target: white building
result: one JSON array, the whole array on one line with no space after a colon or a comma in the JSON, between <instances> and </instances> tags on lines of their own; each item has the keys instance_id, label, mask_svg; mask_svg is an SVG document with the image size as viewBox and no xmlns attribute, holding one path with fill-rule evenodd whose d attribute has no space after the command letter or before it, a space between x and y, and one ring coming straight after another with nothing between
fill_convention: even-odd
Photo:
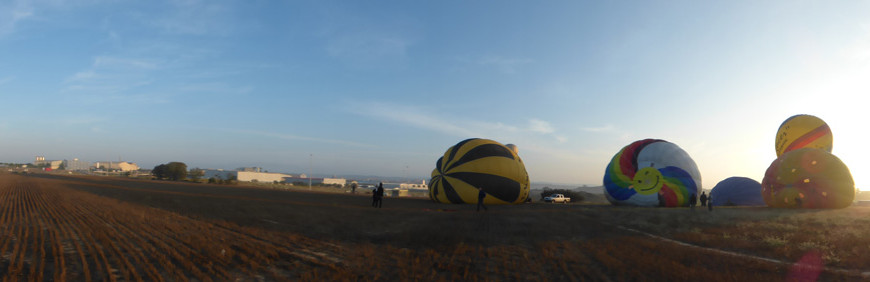
<instances>
[{"instance_id":1,"label":"white building","mask_svg":"<svg viewBox=\"0 0 870 282\"><path fill-rule=\"evenodd\" d=\"M306 175L300 175L300 177L285 177L282 181L289 183L297 182L301 182L307 184L309 183L319 185L338 185L343 187L347 184L347 180L343 178L311 178L303 177Z\"/></svg>"},{"instance_id":2,"label":"white building","mask_svg":"<svg viewBox=\"0 0 870 282\"><path fill-rule=\"evenodd\" d=\"M72 171L87 171L91 168L90 163L74 158L72 161L68 160L64 160L63 163L65 170Z\"/></svg>"},{"instance_id":3,"label":"white building","mask_svg":"<svg viewBox=\"0 0 870 282\"><path fill-rule=\"evenodd\" d=\"M94 168L98 170L115 171L124 171L122 172L130 171L134 171L139 170L138 164L123 161L119 162L105 161L95 162L93 165Z\"/></svg>"},{"instance_id":4,"label":"white building","mask_svg":"<svg viewBox=\"0 0 870 282\"><path fill-rule=\"evenodd\" d=\"M255 172L245 171L238 171L237 176L239 181L256 182L282 182L285 177L291 177L291 175L278 173Z\"/></svg>"},{"instance_id":5,"label":"white building","mask_svg":"<svg viewBox=\"0 0 870 282\"><path fill-rule=\"evenodd\" d=\"M426 182L424 180L421 184L407 183L402 183L399 185L399 189L409 190L416 189L425 190L423 189L428 190L428 186Z\"/></svg>"},{"instance_id":6,"label":"white building","mask_svg":"<svg viewBox=\"0 0 870 282\"><path fill-rule=\"evenodd\" d=\"M223 169L205 169L204 172L203 178L207 179L212 178L227 180L234 178L239 181L246 182L280 182L284 181L284 178L291 177L291 175L279 173L273 173L250 171L222 170Z\"/></svg>"},{"instance_id":7,"label":"white building","mask_svg":"<svg viewBox=\"0 0 870 282\"><path fill-rule=\"evenodd\" d=\"M347 181L346 179L340 178L323 178L322 183L326 185L338 185L342 187L343 187L346 185Z\"/></svg>"},{"instance_id":8,"label":"white building","mask_svg":"<svg viewBox=\"0 0 870 282\"><path fill-rule=\"evenodd\" d=\"M45 160L45 156L36 156L33 164L36 166L44 166L53 170L58 170L61 165L64 162L60 160Z\"/></svg>"}]
</instances>

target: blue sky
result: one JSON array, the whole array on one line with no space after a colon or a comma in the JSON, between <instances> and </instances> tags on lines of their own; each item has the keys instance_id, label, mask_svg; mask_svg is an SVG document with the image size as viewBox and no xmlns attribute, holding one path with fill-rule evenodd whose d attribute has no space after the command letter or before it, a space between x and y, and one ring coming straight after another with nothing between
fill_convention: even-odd
<instances>
[{"instance_id":1,"label":"blue sky","mask_svg":"<svg viewBox=\"0 0 870 282\"><path fill-rule=\"evenodd\" d=\"M525 1L66 1L1 1L0 15L0 162L30 162L38 154L50 159L129 160L148 168L170 161L184 161L191 167L226 168L257 165L271 171L321 174L365 174L427 178L437 159L449 147L465 138L480 137L518 145L532 181L600 185L605 166L619 149L637 139L658 138L676 143L692 155L702 172L705 189L730 176L746 176L760 181L768 165L775 159L774 138L780 122L795 114L815 114L829 123L834 135L834 153L849 166L859 187L868 187L866 102L859 103L870 91L870 1L724 1L716 4L693 1L548 1L542 4Z\"/></svg>"}]
</instances>

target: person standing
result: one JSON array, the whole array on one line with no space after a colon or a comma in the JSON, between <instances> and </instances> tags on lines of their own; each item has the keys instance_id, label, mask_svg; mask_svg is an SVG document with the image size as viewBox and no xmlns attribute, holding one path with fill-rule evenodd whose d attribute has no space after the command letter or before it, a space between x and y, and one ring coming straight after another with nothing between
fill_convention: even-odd
<instances>
[{"instance_id":1,"label":"person standing","mask_svg":"<svg viewBox=\"0 0 870 282\"><path fill-rule=\"evenodd\" d=\"M486 196L486 194L481 188L477 188L479 189L478 198L477 208L477 212L479 212L481 207L483 207L486 212L487 208L484 204L484 200Z\"/></svg>"},{"instance_id":2,"label":"person standing","mask_svg":"<svg viewBox=\"0 0 870 282\"><path fill-rule=\"evenodd\" d=\"M702 193L700 197L700 202L702 207L706 206L708 199L708 198L704 191L702 191Z\"/></svg>"},{"instance_id":3,"label":"person standing","mask_svg":"<svg viewBox=\"0 0 870 282\"><path fill-rule=\"evenodd\" d=\"M351 185L352 194L355 194L355 191L357 187L357 183L355 182L354 181Z\"/></svg>"},{"instance_id":4,"label":"person standing","mask_svg":"<svg viewBox=\"0 0 870 282\"><path fill-rule=\"evenodd\" d=\"M708 196L710 197L707 197L707 201L708 203L707 202L708 211L712 211L713 207L712 196Z\"/></svg>"},{"instance_id":5,"label":"person standing","mask_svg":"<svg viewBox=\"0 0 870 282\"><path fill-rule=\"evenodd\" d=\"M381 190L383 186L382 182L380 182L376 188L372 190L372 198L373 202L372 203L372 207L379 207L381 200L381 196L379 193Z\"/></svg>"},{"instance_id":6,"label":"person standing","mask_svg":"<svg viewBox=\"0 0 870 282\"><path fill-rule=\"evenodd\" d=\"M380 208L382 207L382 203L384 195L384 191L383 184L384 183L380 182L376 192L377 202L377 207Z\"/></svg>"}]
</instances>

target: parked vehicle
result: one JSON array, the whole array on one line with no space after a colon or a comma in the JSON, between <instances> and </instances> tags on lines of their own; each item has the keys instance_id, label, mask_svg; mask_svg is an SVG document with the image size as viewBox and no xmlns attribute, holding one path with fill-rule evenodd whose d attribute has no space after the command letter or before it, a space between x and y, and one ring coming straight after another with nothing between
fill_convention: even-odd
<instances>
[{"instance_id":1,"label":"parked vehicle","mask_svg":"<svg viewBox=\"0 0 870 282\"><path fill-rule=\"evenodd\" d=\"M569 203L571 199L572 198L566 197L562 194L553 194L544 198L545 203L546 202L557 203Z\"/></svg>"}]
</instances>

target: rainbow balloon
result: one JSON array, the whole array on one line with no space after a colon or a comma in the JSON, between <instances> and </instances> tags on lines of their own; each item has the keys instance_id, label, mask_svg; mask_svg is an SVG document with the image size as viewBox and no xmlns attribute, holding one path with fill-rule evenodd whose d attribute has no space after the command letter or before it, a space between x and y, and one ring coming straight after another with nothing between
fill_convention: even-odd
<instances>
[{"instance_id":1,"label":"rainbow balloon","mask_svg":"<svg viewBox=\"0 0 870 282\"><path fill-rule=\"evenodd\" d=\"M782 208L844 208L852 204L855 198L856 191L850 170L840 159L824 150L812 148L803 148L787 152L772 162L765 174L761 189L763 199L768 206Z\"/></svg>"},{"instance_id":2,"label":"rainbow balloon","mask_svg":"<svg viewBox=\"0 0 870 282\"><path fill-rule=\"evenodd\" d=\"M829 153L832 152L833 140L831 129L824 121L817 117L810 115L795 115L784 121L780 126L777 132L775 143L776 152L778 157L787 152L802 148L815 148L824 150Z\"/></svg>"},{"instance_id":3,"label":"rainbow balloon","mask_svg":"<svg viewBox=\"0 0 870 282\"><path fill-rule=\"evenodd\" d=\"M610 202L615 205L656 206L675 207L688 206L691 195L697 196L701 181L700 173L695 163L684 150L672 143L663 140L653 139L646 139L631 143L620 150L612 159L606 169L604 179L605 195Z\"/></svg>"}]
</instances>

